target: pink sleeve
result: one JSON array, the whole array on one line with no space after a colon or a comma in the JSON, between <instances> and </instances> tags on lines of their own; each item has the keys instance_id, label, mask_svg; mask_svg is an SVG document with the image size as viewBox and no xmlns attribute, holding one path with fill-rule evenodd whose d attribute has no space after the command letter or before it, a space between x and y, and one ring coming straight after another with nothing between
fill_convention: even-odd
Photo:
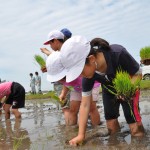
<instances>
[{"instance_id":1,"label":"pink sleeve","mask_svg":"<svg viewBox=\"0 0 150 150\"><path fill-rule=\"evenodd\" d=\"M101 84L99 82L95 81L94 86L94 88L99 87L100 87Z\"/></svg>"}]
</instances>

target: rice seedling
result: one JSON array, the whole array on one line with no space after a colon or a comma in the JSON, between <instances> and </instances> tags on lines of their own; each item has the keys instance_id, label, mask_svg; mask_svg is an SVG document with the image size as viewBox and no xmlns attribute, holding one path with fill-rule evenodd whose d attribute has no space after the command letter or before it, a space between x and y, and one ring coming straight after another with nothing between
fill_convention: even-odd
<instances>
[{"instance_id":1,"label":"rice seedling","mask_svg":"<svg viewBox=\"0 0 150 150\"><path fill-rule=\"evenodd\" d=\"M22 141L25 137L25 135L23 135L19 138L14 138L13 141L13 150L18 150L18 148L22 145Z\"/></svg>"},{"instance_id":2,"label":"rice seedling","mask_svg":"<svg viewBox=\"0 0 150 150\"><path fill-rule=\"evenodd\" d=\"M128 104L130 108L130 112L134 119L135 121L135 119L132 109L132 102L134 95L135 97L136 89L137 91L140 87L140 81L142 80L138 79L135 79L137 80L133 82L135 83L132 83L130 75L127 72L120 70L118 72L117 70L116 76L113 81L113 86L109 86L111 87L111 89L106 87L105 85L105 87L110 93L115 95L119 100L123 100L128 103Z\"/></svg>"},{"instance_id":3,"label":"rice seedling","mask_svg":"<svg viewBox=\"0 0 150 150\"><path fill-rule=\"evenodd\" d=\"M141 60L150 59L150 46L145 46L147 47L141 48L140 53Z\"/></svg>"},{"instance_id":4,"label":"rice seedling","mask_svg":"<svg viewBox=\"0 0 150 150\"><path fill-rule=\"evenodd\" d=\"M113 86L109 86L113 89L112 90L106 87L110 93L111 93L115 95L117 96L115 97L122 97L125 101L129 101L132 100L133 96L134 96L137 89L139 89L140 85L140 79L136 79L136 80L133 84L130 77L130 76L127 72L123 71L119 70L121 71L117 71L116 76L113 81Z\"/></svg>"},{"instance_id":5,"label":"rice seedling","mask_svg":"<svg viewBox=\"0 0 150 150\"><path fill-rule=\"evenodd\" d=\"M59 97L58 97L54 91L53 91L49 93L51 98L57 102L62 106L64 105L65 101L60 101Z\"/></svg>"},{"instance_id":6,"label":"rice seedling","mask_svg":"<svg viewBox=\"0 0 150 150\"><path fill-rule=\"evenodd\" d=\"M39 64L41 68L45 68L46 64L45 60L42 56L38 55L34 55L34 57L35 61Z\"/></svg>"}]
</instances>

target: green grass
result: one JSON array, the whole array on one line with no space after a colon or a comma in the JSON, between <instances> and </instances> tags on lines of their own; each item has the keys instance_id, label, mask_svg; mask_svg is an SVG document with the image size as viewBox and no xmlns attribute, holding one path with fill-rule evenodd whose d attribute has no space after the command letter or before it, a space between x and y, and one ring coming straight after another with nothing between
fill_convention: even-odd
<instances>
[{"instance_id":1,"label":"green grass","mask_svg":"<svg viewBox=\"0 0 150 150\"><path fill-rule=\"evenodd\" d=\"M25 96L26 101L27 100L40 99L45 99L50 98L50 95L51 91L45 94L29 94Z\"/></svg>"},{"instance_id":2,"label":"green grass","mask_svg":"<svg viewBox=\"0 0 150 150\"><path fill-rule=\"evenodd\" d=\"M140 54L141 60L150 59L150 46L147 46L145 47L140 50Z\"/></svg>"},{"instance_id":3,"label":"green grass","mask_svg":"<svg viewBox=\"0 0 150 150\"><path fill-rule=\"evenodd\" d=\"M30 94L25 96L26 101L27 100L40 99L50 99L52 102L61 104L62 105L65 103L61 101L60 100L59 98L54 91L49 91L48 93L44 94Z\"/></svg>"},{"instance_id":4,"label":"green grass","mask_svg":"<svg viewBox=\"0 0 150 150\"><path fill-rule=\"evenodd\" d=\"M141 80L140 86L141 90L150 89L150 80Z\"/></svg>"},{"instance_id":5,"label":"green grass","mask_svg":"<svg viewBox=\"0 0 150 150\"><path fill-rule=\"evenodd\" d=\"M50 99L51 97L51 93L54 93L54 91L49 91L49 92L43 95L44 94L33 94L35 95L32 94L26 95L26 100L40 99ZM150 89L150 81L148 80L141 80L141 82L140 86L141 90L143 90ZM100 92L101 94L102 90L100 87Z\"/></svg>"}]
</instances>

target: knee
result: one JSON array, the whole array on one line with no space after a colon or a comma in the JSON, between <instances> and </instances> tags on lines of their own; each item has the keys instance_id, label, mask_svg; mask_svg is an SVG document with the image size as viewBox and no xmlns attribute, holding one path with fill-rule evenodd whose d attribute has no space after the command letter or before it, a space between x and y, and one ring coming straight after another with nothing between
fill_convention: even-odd
<instances>
[{"instance_id":1,"label":"knee","mask_svg":"<svg viewBox=\"0 0 150 150\"><path fill-rule=\"evenodd\" d=\"M90 113L92 113L96 111L97 109L96 102L92 102L91 106L90 107Z\"/></svg>"},{"instance_id":2,"label":"knee","mask_svg":"<svg viewBox=\"0 0 150 150\"><path fill-rule=\"evenodd\" d=\"M17 110L19 109L15 110L12 109L12 113L16 116L15 117L19 119L20 117L21 119L21 113Z\"/></svg>"},{"instance_id":3,"label":"knee","mask_svg":"<svg viewBox=\"0 0 150 150\"><path fill-rule=\"evenodd\" d=\"M74 115L77 115L78 113L78 109L74 108L70 108L70 113Z\"/></svg>"},{"instance_id":4,"label":"knee","mask_svg":"<svg viewBox=\"0 0 150 150\"><path fill-rule=\"evenodd\" d=\"M70 102L70 113L75 114L77 114L79 112L80 104L81 103L75 102L77 103L72 102L71 104Z\"/></svg>"},{"instance_id":5,"label":"knee","mask_svg":"<svg viewBox=\"0 0 150 150\"><path fill-rule=\"evenodd\" d=\"M4 108L5 114L9 114L10 116L10 110L5 110Z\"/></svg>"}]
</instances>

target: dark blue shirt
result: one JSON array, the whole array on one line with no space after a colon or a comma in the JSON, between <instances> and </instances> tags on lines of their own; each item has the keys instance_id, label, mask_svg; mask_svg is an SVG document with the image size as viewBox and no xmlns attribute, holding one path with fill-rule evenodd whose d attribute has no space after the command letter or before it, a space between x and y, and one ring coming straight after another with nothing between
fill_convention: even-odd
<instances>
[{"instance_id":1,"label":"dark blue shirt","mask_svg":"<svg viewBox=\"0 0 150 150\"><path fill-rule=\"evenodd\" d=\"M85 93L91 91L93 87L95 81L97 81L101 83L102 84L103 92L108 92L106 87L105 89L104 86L110 88L110 85L112 85L112 81L115 77L117 71L120 69L127 72L131 75L134 75L139 69L139 65L136 61L128 52L124 47L120 45L114 44L115 45L110 45L110 50L106 51L103 51L104 56L107 64L107 69L105 75L101 75L97 73L95 73L93 77L91 79L85 78L83 78L82 83L82 87L83 95L84 97Z\"/></svg>"}]
</instances>

